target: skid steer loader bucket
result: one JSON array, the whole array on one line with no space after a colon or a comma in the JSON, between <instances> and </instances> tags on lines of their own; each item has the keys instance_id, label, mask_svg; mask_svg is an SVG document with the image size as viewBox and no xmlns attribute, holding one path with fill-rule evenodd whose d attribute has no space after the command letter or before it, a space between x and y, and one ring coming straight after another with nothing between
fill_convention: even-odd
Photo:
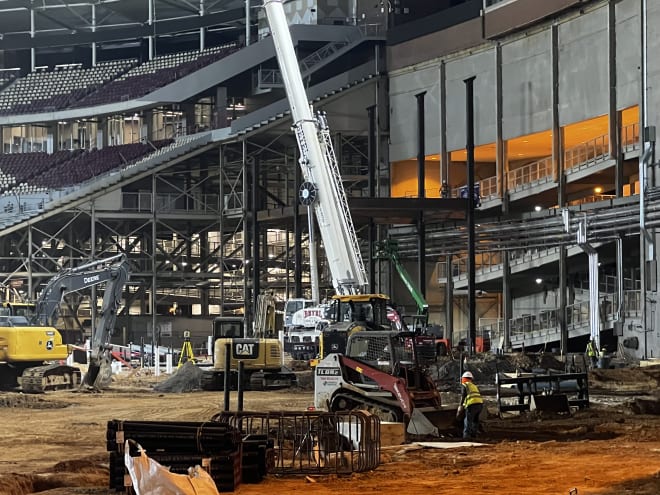
<instances>
[{"instance_id":1,"label":"skid steer loader bucket","mask_svg":"<svg viewBox=\"0 0 660 495\"><path fill-rule=\"evenodd\" d=\"M423 436L434 436L436 437L453 435L460 431L458 422L456 416L456 408L428 408L420 407L413 410L410 420L407 426L407 434L414 437Z\"/></svg>"}]
</instances>

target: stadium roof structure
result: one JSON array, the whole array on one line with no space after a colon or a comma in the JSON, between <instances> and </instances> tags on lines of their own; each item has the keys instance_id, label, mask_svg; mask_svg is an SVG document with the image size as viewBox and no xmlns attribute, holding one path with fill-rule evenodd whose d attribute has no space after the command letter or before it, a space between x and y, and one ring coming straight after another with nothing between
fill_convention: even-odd
<instances>
[{"instance_id":1,"label":"stadium roof structure","mask_svg":"<svg viewBox=\"0 0 660 495\"><path fill-rule=\"evenodd\" d=\"M246 0L81 0L77 1L53 0L0 0L0 50L5 50L74 45L94 42L99 43L129 40L149 36L160 36L197 30L203 27L218 29L245 29ZM261 5L260 0L252 0L251 16L254 20Z\"/></svg>"}]
</instances>

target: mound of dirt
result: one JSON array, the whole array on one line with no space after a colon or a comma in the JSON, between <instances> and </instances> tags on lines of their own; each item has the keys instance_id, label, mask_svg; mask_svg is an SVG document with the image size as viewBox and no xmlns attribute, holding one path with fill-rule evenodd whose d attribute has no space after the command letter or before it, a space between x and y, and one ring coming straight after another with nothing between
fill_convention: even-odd
<instances>
[{"instance_id":1,"label":"mound of dirt","mask_svg":"<svg viewBox=\"0 0 660 495\"><path fill-rule=\"evenodd\" d=\"M175 393L192 392L190 391L201 390L201 380L204 372L191 361L188 361L175 371L172 376L163 382L154 386L154 390L158 392Z\"/></svg>"}]
</instances>

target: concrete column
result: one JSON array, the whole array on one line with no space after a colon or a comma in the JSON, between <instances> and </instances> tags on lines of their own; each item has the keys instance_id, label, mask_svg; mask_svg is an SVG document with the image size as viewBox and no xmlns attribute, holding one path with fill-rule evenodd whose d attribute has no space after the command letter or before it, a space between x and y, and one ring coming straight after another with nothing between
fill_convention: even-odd
<instances>
[{"instance_id":1,"label":"concrete column","mask_svg":"<svg viewBox=\"0 0 660 495\"><path fill-rule=\"evenodd\" d=\"M191 103L187 103L182 105L183 109L186 126L185 130L185 134L189 135L194 133L196 128L195 113L195 105Z\"/></svg>"},{"instance_id":2,"label":"concrete column","mask_svg":"<svg viewBox=\"0 0 660 495\"><path fill-rule=\"evenodd\" d=\"M101 138L100 142L97 142L97 147L102 148L109 146L109 122L107 117L101 120L98 127L101 134Z\"/></svg>"},{"instance_id":3,"label":"concrete column","mask_svg":"<svg viewBox=\"0 0 660 495\"><path fill-rule=\"evenodd\" d=\"M228 115L227 108L228 106L227 89L224 85L216 87L215 97L214 120L214 127L219 129L224 128L228 126Z\"/></svg>"},{"instance_id":4,"label":"concrete column","mask_svg":"<svg viewBox=\"0 0 660 495\"><path fill-rule=\"evenodd\" d=\"M148 109L143 112L144 117L143 117L146 128L146 136L145 136L147 140L151 141L155 140L154 135L154 113L152 109Z\"/></svg>"}]
</instances>

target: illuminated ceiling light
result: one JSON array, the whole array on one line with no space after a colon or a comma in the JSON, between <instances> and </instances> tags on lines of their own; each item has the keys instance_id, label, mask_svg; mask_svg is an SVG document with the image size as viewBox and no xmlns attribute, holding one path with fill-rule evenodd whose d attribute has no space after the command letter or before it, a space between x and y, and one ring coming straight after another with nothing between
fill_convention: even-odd
<instances>
[{"instance_id":1,"label":"illuminated ceiling light","mask_svg":"<svg viewBox=\"0 0 660 495\"><path fill-rule=\"evenodd\" d=\"M542 209L542 208L540 205L536 205L534 208L534 209L536 212L540 212Z\"/></svg>"},{"instance_id":2,"label":"illuminated ceiling light","mask_svg":"<svg viewBox=\"0 0 660 495\"><path fill-rule=\"evenodd\" d=\"M540 285L543 281L543 279L541 278L536 278L535 280L536 284Z\"/></svg>"},{"instance_id":3,"label":"illuminated ceiling light","mask_svg":"<svg viewBox=\"0 0 660 495\"><path fill-rule=\"evenodd\" d=\"M599 186L598 186L594 188L594 193L599 194L601 194L603 192L603 188Z\"/></svg>"}]
</instances>

